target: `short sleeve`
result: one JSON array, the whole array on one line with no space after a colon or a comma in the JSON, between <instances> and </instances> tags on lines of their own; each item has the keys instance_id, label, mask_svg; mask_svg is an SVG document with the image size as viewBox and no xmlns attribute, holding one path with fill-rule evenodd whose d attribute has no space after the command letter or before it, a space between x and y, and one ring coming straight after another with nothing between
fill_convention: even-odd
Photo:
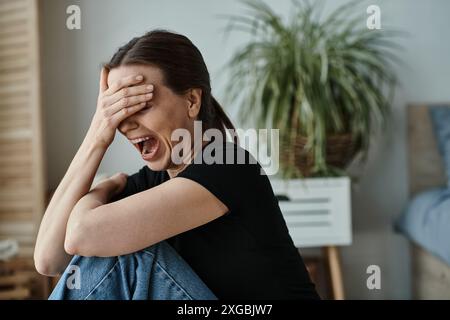
<instances>
[{"instance_id":1,"label":"short sleeve","mask_svg":"<svg viewBox=\"0 0 450 320\"><path fill-rule=\"evenodd\" d=\"M212 156L217 161L211 161L212 159L208 149L209 145L203 149L201 160L198 155L192 163L187 166L177 177L183 177L195 181L204 187L218 198L222 203L226 205L231 212L239 210L241 205L252 195L253 188L259 177L261 172L261 168L255 159L251 156L249 152L233 143L226 143L216 146Z\"/></svg>"}]
</instances>

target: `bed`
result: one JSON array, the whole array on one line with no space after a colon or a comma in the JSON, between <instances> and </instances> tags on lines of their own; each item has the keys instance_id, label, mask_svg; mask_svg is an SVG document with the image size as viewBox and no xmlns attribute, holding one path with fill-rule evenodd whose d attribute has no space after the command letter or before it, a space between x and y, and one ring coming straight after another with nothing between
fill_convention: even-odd
<instances>
[{"instance_id":1,"label":"bed","mask_svg":"<svg viewBox=\"0 0 450 320\"><path fill-rule=\"evenodd\" d=\"M412 299L450 299L450 243L445 240L450 238L450 188L448 187L445 166L446 162L439 151L441 146L436 139L435 128L430 109L437 106L425 105L411 105L407 107L408 164L410 201L396 224L397 229L410 239L412 274ZM417 221L422 227L428 224L425 229L418 230ZM428 211L423 210L428 205Z\"/></svg>"}]
</instances>

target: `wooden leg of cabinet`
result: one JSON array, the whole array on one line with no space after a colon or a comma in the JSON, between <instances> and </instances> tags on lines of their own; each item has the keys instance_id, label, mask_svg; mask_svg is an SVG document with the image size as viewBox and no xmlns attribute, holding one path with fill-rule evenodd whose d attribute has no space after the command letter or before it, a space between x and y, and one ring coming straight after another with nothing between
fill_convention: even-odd
<instances>
[{"instance_id":1,"label":"wooden leg of cabinet","mask_svg":"<svg viewBox=\"0 0 450 320\"><path fill-rule=\"evenodd\" d=\"M332 295L333 299L337 300L341 300L345 299L344 289L340 258L339 248L335 246L327 246L323 248L323 251L326 259L328 270L330 277Z\"/></svg>"}]
</instances>

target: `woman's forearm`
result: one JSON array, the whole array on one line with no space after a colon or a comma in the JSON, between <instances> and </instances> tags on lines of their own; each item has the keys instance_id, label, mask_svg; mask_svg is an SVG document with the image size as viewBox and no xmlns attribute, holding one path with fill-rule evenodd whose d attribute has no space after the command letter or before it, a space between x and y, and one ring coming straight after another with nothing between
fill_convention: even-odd
<instances>
[{"instance_id":1,"label":"woman's forearm","mask_svg":"<svg viewBox=\"0 0 450 320\"><path fill-rule=\"evenodd\" d=\"M95 209L110 202L112 197L120 192L126 184L126 175L122 174L116 174L116 175L100 183L93 189L81 198L77 203L73 209L68 220L67 224L64 247L66 252L73 255L85 255L87 251L80 251L80 244L82 243L86 244L86 230L90 230L90 221L92 221L92 215L96 214ZM94 242L87 245L95 246Z\"/></svg>"},{"instance_id":2,"label":"woman's forearm","mask_svg":"<svg viewBox=\"0 0 450 320\"><path fill-rule=\"evenodd\" d=\"M75 205L84 195L88 193L100 163L106 151L105 147L101 145L93 143L91 139L86 138L80 147L69 167L65 175L57 188L48 206L41 223L36 243L34 255L36 268L40 273L48 275L56 275L64 270L71 258L71 256L65 252L64 246L66 227L70 214Z\"/></svg>"},{"instance_id":3,"label":"woman's forearm","mask_svg":"<svg viewBox=\"0 0 450 320\"><path fill-rule=\"evenodd\" d=\"M137 85L143 81L143 75L131 75L117 80L109 87L107 82L109 70L102 68L100 79L100 87L96 110L86 137L71 163L64 177L55 192L43 217L37 238L34 256L36 268L41 274L54 275L62 272L70 260L71 256L65 252L64 246L68 219L74 207L81 198L88 193L100 163L107 149L112 142L119 125L122 121L143 109L152 96L153 87L145 84Z\"/></svg>"}]
</instances>

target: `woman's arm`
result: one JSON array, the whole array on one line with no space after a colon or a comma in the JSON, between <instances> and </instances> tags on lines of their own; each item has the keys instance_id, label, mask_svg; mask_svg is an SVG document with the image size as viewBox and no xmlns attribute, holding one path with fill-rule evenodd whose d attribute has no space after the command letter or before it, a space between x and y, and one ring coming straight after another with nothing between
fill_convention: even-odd
<instances>
[{"instance_id":1,"label":"woman's arm","mask_svg":"<svg viewBox=\"0 0 450 320\"><path fill-rule=\"evenodd\" d=\"M138 251L173 236L205 224L225 214L229 210L220 200L204 187L198 183L186 178L174 178L148 190L133 195L112 203L107 203L109 193L120 183L117 176L94 189L80 200L75 207L69 219L65 245L67 252L78 255L87 256L113 256L126 254Z\"/></svg>"},{"instance_id":2,"label":"woman's arm","mask_svg":"<svg viewBox=\"0 0 450 320\"><path fill-rule=\"evenodd\" d=\"M141 82L144 78L135 76L122 79L108 88L107 83L107 69L102 69L100 80L100 91L95 114L87 134L62 180L56 190L47 208L41 223L36 242L34 254L35 266L39 273L50 276L56 275L63 271L71 259L71 255L65 252L64 245L67 224L71 211L79 200L88 193L100 163L107 149L113 140L117 126L127 117L142 109L150 98L144 94L150 92L146 85L130 87Z\"/></svg>"},{"instance_id":3,"label":"woman's arm","mask_svg":"<svg viewBox=\"0 0 450 320\"><path fill-rule=\"evenodd\" d=\"M70 212L80 198L88 192L101 160L105 152L105 149L85 141L81 146L71 163L64 177L55 192L47 208L41 223L36 243L34 254L35 266L38 272L45 275L52 276L56 275L64 270L71 258L64 250L65 229Z\"/></svg>"}]
</instances>

